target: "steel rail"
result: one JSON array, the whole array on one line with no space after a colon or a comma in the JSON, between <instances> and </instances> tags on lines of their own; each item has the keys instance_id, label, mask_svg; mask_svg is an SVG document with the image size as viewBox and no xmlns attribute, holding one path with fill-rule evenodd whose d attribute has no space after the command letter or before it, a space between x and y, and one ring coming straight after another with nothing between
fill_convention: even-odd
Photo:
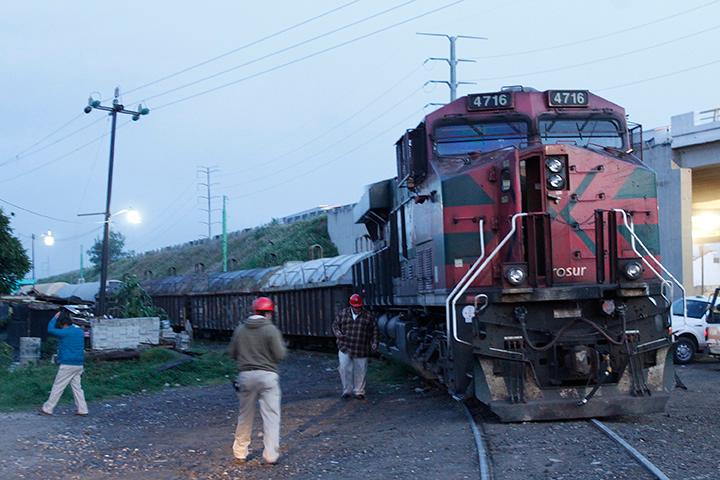
<instances>
[{"instance_id":1,"label":"steel rail","mask_svg":"<svg viewBox=\"0 0 720 480\"><path fill-rule=\"evenodd\" d=\"M590 422L596 427L621 446L639 463L658 480L669 480L669 477L666 475L644 456L610 428L603 423L595 419L591 419Z\"/></svg>"},{"instance_id":2,"label":"steel rail","mask_svg":"<svg viewBox=\"0 0 720 480\"><path fill-rule=\"evenodd\" d=\"M478 456L480 480L493 480L494 478L491 471L488 451L486 447L484 438L473 417L472 414L464 402L458 401L462 408L469 422L476 446Z\"/></svg>"}]
</instances>

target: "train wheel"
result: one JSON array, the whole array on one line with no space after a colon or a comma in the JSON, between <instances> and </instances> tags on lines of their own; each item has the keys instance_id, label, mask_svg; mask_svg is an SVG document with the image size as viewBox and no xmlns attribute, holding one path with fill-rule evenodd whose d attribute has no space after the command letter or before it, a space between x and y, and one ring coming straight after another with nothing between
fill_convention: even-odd
<instances>
[{"instance_id":1,"label":"train wheel","mask_svg":"<svg viewBox=\"0 0 720 480\"><path fill-rule=\"evenodd\" d=\"M673 357L675 363L683 365L691 363L693 361L696 351L696 347L694 342L690 339L686 337L680 337L676 342L674 348Z\"/></svg>"}]
</instances>

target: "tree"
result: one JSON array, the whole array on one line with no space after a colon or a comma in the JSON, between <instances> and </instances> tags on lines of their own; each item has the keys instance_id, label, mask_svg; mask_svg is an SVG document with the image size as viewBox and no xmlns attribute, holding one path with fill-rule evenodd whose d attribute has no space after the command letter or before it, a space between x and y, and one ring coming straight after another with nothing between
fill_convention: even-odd
<instances>
[{"instance_id":1,"label":"tree","mask_svg":"<svg viewBox=\"0 0 720 480\"><path fill-rule=\"evenodd\" d=\"M111 230L109 236L109 263L113 262L131 255L131 253L124 251L125 243L125 237L122 233ZM98 237L93 245L87 252L89 260L98 271L101 266L103 240Z\"/></svg>"},{"instance_id":2,"label":"tree","mask_svg":"<svg viewBox=\"0 0 720 480\"><path fill-rule=\"evenodd\" d=\"M17 283L31 269L31 263L21 243L16 237L12 235L13 230L10 226L10 219L4 215L2 209L0 209L0 294L5 294L9 293L16 287Z\"/></svg>"}]
</instances>

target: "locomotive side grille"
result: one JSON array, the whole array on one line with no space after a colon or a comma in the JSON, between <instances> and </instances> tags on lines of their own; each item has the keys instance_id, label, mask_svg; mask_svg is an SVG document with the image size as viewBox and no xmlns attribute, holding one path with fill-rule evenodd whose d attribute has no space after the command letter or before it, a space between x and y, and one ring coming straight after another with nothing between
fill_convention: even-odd
<instances>
[{"instance_id":1,"label":"locomotive side grille","mask_svg":"<svg viewBox=\"0 0 720 480\"><path fill-rule=\"evenodd\" d=\"M418 250L417 257L417 286L419 292L428 292L433 290L433 267L432 248L429 246Z\"/></svg>"}]
</instances>

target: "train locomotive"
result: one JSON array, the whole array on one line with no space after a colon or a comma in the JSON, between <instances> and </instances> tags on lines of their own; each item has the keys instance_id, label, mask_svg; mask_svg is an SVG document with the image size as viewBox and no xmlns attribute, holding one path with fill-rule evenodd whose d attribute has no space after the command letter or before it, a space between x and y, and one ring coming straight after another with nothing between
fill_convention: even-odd
<instances>
[{"instance_id":1,"label":"train locomotive","mask_svg":"<svg viewBox=\"0 0 720 480\"><path fill-rule=\"evenodd\" d=\"M669 311L676 279L660 264L656 175L633 152L636 128L629 131L624 109L585 90L551 90L543 92L521 86L495 92L467 95L428 114L416 128L406 131L396 143L397 176L368 186L354 209L356 222L365 225L373 247L369 252L261 269L158 279L144 283L149 293L175 320L190 320L196 329L231 332L257 294L269 295L279 306L278 327L293 340L309 338L333 340L330 324L352 291L360 294L377 317L383 355L411 366L427 378L442 382L456 398L478 398L503 421L548 420L662 412L674 384Z\"/></svg>"},{"instance_id":2,"label":"train locomotive","mask_svg":"<svg viewBox=\"0 0 720 480\"><path fill-rule=\"evenodd\" d=\"M375 246L373 254L354 265L354 286L378 314L383 354L409 364L428 378L441 380L456 397L476 397L504 421L545 420L662 412L674 385L669 314L674 278L659 262L658 210L655 173L633 154L633 131L628 130L624 109L585 90L553 90L542 92L529 88L517 87L463 97L429 114L416 128L407 131L396 143L397 177L368 186L356 209L357 221L365 224Z\"/></svg>"}]
</instances>

